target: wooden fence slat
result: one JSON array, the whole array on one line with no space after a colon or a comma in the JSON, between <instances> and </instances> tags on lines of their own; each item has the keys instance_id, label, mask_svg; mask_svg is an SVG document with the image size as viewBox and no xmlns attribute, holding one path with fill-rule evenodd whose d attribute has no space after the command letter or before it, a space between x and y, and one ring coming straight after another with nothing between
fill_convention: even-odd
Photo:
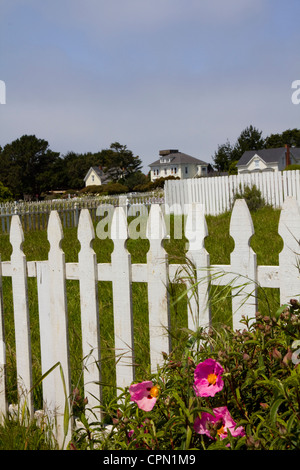
<instances>
[{"instance_id":1,"label":"wooden fence slat","mask_svg":"<svg viewBox=\"0 0 300 470\"><path fill-rule=\"evenodd\" d=\"M205 239L208 235L207 225L204 214L204 206L199 204L193 203L189 209L186 222L185 235L189 243L189 248L186 254L187 259L192 263L187 274L192 277L188 281L188 297L189 301L188 306L188 327L194 331L199 327L206 327L211 325L211 314L208 302L209 286L209 280L208 269L210 264L209 255L204 245ZM191 285L191 281L196 283L195 287Z\"/></svg>"},{"instance_id":2,"label":"wooden fence slat","mask_svg":"<svg viewBox=\"0 0 300 470\"><path fill-rule=\"evenodd\" d=\"M65 256L60 244L63 238L62 224L57 211L52 211L49 218L48 231L48 240L50 244L50 248L48 256L49 270L49 282L50 310L52 325L51 332L55 363L59 362L63 373L66 390L64 388L60 370L56 368L53 372L55 377L55 382L57 425L57 437L60 447L64 443L64 419L65 407L70 408L69 400L71 396L69 350L67 304L66 293ZM66 439L70 439L71 435L71 423L70 421Z\"/></svg>"},{"instance_id":3,"label":"wooden fence slat","mask_svg":"<svg viewBox=\"0 0 300 470\"><path fill-rule=\"evenodd\" d=\"M17 374L19 399L21 408L25 405L31 418L33 415L33 395L29 392L33 387L32 374L31 341L30 334L30 323L28 301L27 276L27 269L26 258L22 250L24 240L24 236L19 216L14 214L11 221L10 238L10 242L12 246L11 262L12 270L12 283L13 295L14 317L15 330L16 350Z\"/></svg>"},{"instance_id":4,"label":"wooden fence slat","mask_svg":"<svg viewBox=\"0 0 300 470\"><path fill-rule=\"evenodd\" d=\"M230 235L234 240L235 246L233 251L230 256L230 260L231 268L234 278L232 285L232 303L233 329L240 329L246 327L240 323L243 315L251 319L255 318L255 314L257 310L257 278L256 255L250 246L250 239L254 233L253 222L245 199L237 199L234 204L230 224Z\"/></svg>"},{"instance_id":5,"label":"wooden fence slat","mask_svg":"<svg viewBox=\"0 0 300 470\"><path fill-rule=\"evenodd\" d=\"M3 424L3 422L7 416L8 405L7 401L6 378L6 347L5 340L4 317L3 292L2 285L2 270L1 257L0 260L0 424Z\"/></svg>"},{"instance_id":6,"label":"wooden fence slat","mask_svg":"<svg viewBox=\"0 0 300 470\"><path fill-rule=\"evenodd\" d=\"M300 284L299 277L300 259L299 255L300 251L300 247L299 243L300 237L300 215L299 206L295 198L289 197L285 199L281 213L279 222L278 233L282 238L284 245L282 250L279 254L279 264L280 268L279 272L280 284L280 302L284 304L290 301L290 299L300 295Z\"/></svg>"},{"instance_id":7,"label":"wooden fence slat","mask_svg":"<svg viewBox=\"0 0 300 470\"><path fill-rule=\"evenodd\" d=\"M151 206L147 224L146 235L150 243L150 247L147 256L148 288L148 300L149 322L151 371L156 372L157 366L161 364L163 359L162 352L169 354L171 346L169 334L170 320L168 286L168 261L167 254L162 245L163 240L166 238L167 234L165 223L161 209L157 203Z\"/></svg>"},{"instance_id":8,"label":"wooden fence slat","mask_svg":"<svg viewBox=\"0 0 300 470\"><path fill-rule=\"evenodd\" d=\"M92 248L91 245L95 237L94 229L88 209L82 209L79 219L78 226L78 237L81 247L78 257L79 280L80 290L81 322L82 334L82 345L84 365L84 393L88 400L88 414L91 418L93 414L97 419L101 419L101 415L99 407L99 400L101 400L101 389L100 384L101 380L100 363L100 335L99 314L98 291L98 280L97 261L96 254Z\"/></svg>"},{"instance_id":9,"label":"wooden fence slat","mask_svg":"<svg viewBox=\"0 0 300 470\"><path fill-rule=\"evenodd\" d=\"M38 297L39 317L40 337L41 359L41 365L42 375L46 374L56 362L55 349L53 342L52 321L51 314L49 285L50 279L49 265L48 261L41 261L36 263L37 291ZM42 383L43 393L43 407L50 417L53 417L56 409L56 393L55 374L51 373L44 378Z\"/></svg>"},{"instance_id":10,"label":"wooden fence slat","mask_svg":"<svg viewBox=\"0 0 300 470\"><path fill-rule=\"evenodd\" d=\"M126 215L123 207L117 207L114 211L111 226L111 235L114 245L114 249L111 255L113 299L114 313L115 346L116 352L116 377L117 387L127 387L134 379L134 352L133 329L132 293L131 286L131 256L126 247L128 236L128 231Z\"/></svg>"}]
</instances>

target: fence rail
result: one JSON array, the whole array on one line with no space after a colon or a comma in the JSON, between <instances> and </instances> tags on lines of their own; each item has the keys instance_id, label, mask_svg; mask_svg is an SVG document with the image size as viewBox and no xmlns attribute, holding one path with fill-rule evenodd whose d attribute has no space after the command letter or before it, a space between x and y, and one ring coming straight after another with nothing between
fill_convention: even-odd
<instances>
[{"instance_id":1,"label":"fence rail","mask_svg":"<svg viewBox=\"0 0 300 470\"><path fill-rule=\"evenodd\" d=\"M194 202L203 203L206 215L217 215L232 209L235 194L243 190L247 185L251 187L254 185L261 191L262 196L267 204L271 205L275 208L281 208L284 201L287 197L294 196L300 203L300 170L292 170L294 171L256 173L242 174L226 176L196 178L183 180L167 180L164 187L166 207L172 212L185 213L184 206Z\"/></svg>"},{"instance_id":2,"label":"fence rail","mask_svg":"<svg viewBox=\"0 0 300 470\"><path fill-rule=\"evenodd\" d=\"M24 404L24 396L31 416L34 412L32 394L28 393L32 388L32 371L30 319L27 282L29 277L36 278L39 307L41 365L43 374L59 362L64 376L67 396L71 397L66 280L79 280L83 355L87 360L84 369L84 396L88 397L90 408L98 407L102 394L100 371L98 366L100 359L98 282L111 281L113 294L114 330L116 354L116 378L118 387L126 387L134 378L133 310L131 291L133 282L146 282L148 287L148 306L151 368L154 372L162 360L162 352L170 352L171 345L168 333L170 326L169 285L183 279L180 273L184 266L180 264L169 264L163 245L167 232L162 209L159 204L152 204L147 223L147 234L150 244L146 263L131 263L131 257L126 247L128 236L128 225L125 210L121 206L114 209L111 231L114 248L110 263L98 263L92 245L95 235L90 213L87 208L81 210L78 226L78 237L81 247L77 262L66 263L61 245L63 233L61 220L57 211L51 211L47 228L50 247L48 259L44 261L27 261L22 246L24 235L20 217L13 214L10 230L10 240L12 247L11 259L0 263L0 380L0 414L6 415L7 411L4 320L5 314L2 291L2 277L8 276L12 279L15 331L16 355L19 401ZM257 307L257 285L280 289L280 302L285 303L300 293L299 273L295 259L299 249L298 242L300 238L300 216L299 207L295 198L287 198L283 204L278 231L283 241L283 250L279 254L279 266L257 266L255 254L249 244L254 232L250 213L244 200L237 200L234 205L230 225L230 234L236 244L228 265L211 265L204 243L208 235L204 212L201 204L190 204L184 232L189 244L186 255L192 264L196 281L196 295L191 298L187 306L188 327L193 330L201 326L206 327L211 324L208 284L222 285L232 283L232 316L234 329L245 328L241 324L242 315L254 317ZM63 443L65 392L59 370L55 368L43 382L43 399L47 412L56 416L56 435L59 443ZM184 280L188 289L194 281L192 277ZM67 441L71 434L72 424L70 420L67 436ZM239 288L244 281L244 289Z\"/></svg>"}]
</instances>

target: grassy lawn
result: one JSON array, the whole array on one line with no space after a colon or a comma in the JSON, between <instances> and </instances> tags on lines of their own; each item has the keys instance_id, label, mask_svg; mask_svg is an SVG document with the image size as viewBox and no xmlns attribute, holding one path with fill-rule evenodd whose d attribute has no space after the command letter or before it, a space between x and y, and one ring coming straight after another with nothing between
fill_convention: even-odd
<instances>
[{"instance_id":1,"label":"grassy lawn","mask_svg":"<svg viewBox=\"0 0 300 470\"><path fill-rule=\"evenodd\" d=\"M255 232L250 245L257 254L257 264L274 265L278 264L278 255L282 248L282 241L277 232L280 212L269 208L264 208L252 214ZM114 353L112 291L111 282L100 282L99 289L100 330L102 353L102 380L108 386L104 388L104 400L110 399L115 381L112 371L114 367ZM145 378L145 371L149 370L149 341L147 325L148 320L147 305L147 285L143 283L133 283L134 332L137 379ZM67 293L68 305L72 387L80 386L82 377L81 330L79 302L79 281L67 281ZM211 264L229 264L230 253L235 245L229 234L230 213L216 217L208 216L207 221L209 235L206 240L205 246L210 255ZM9 399L10 403L16 402L16 373L11 278L3 278L4 307L5 311L5 330L7 346L7 364ZM34 381L41 375L40 364L39 327L36 282L34 278L28 279L31 328L32 352L34 367ZM182 333L181 328L187 326L186 303L185 297L178 303L174 302L182 292L183 286L172 285L170 289L171 311L171 326L175 346L179 344ZM49 247L46 230L26 232L23 249L28 261L47 259ZM66 262L77 262L80 245L76 237L77 229L65 228L62 247L65 253ZM132 256L132 262L146 262L146 254L149 248L148 240L129 240L127 246ZM179 240L171 238L164 245L172 263L183 259L186 239ZM96 238L93 245L98 262L109 262L113 246L113 241ZM231 322L230 296L221 305L212 309L212 318L215 325ZM2 261L10 260L11 248L8 235L0 234L0 252ZM260 292L259 309L266 309L265 293L269 302L278 305L278 291ZM41 387L35 390L35 405L38 409L42 406ZM217 294L216 287L213 295Z\"/></svg>"}]
</instances>

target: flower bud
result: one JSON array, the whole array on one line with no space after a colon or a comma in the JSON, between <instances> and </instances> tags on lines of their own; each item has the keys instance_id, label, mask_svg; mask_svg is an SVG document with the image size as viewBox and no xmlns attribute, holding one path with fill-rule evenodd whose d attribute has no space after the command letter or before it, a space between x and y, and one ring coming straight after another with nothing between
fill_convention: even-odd
<instances>
[{"instance_id":1,"label":"flower bud","mask_svg":"<svg viewBox=\"0 0 300 470\"><path fill-rule=\"evenodd\" d=\"M274 348L272 352L272 354L273 358L281 360L282 356L279 350L278 352L278 349Z\"/></svg>"}]
</instances>

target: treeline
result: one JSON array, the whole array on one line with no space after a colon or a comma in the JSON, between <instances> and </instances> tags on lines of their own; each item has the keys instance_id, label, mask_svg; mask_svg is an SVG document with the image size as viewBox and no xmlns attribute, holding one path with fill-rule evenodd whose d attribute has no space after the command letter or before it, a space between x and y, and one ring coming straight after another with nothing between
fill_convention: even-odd
<instances>
[{"instance_id":1,"label":"treeline","mask_svg":"<svg viewBox=\"0 0 300 470\"><path fill-rule=\"evenodd\" d=\"M141 172L142 162L138 156L134 156L132 151L118 142L112 143L108 149L104 149L98 152L81 154L69 151L65 156L51 150L48 142L33 135L24 135L0 149L0 180L2 184L0 188L0 201L2 196L1 189L6 198L23 199L24 197L41 198L50 191L60 190L79 191L85 187L84 178L90 167L95 166L101 167L107 176L111 186L118 184L125 187L127 191L131 191L138 185L142 186L149 183L149 177Z\"/></svg>"},{"instance_id":2,"label":"treeline","mask_svg":"<svg viewBox=\"0 0 300 470\"><path fill-rule=\"evenodd\" d=\"M252 150L256 150L272 148L279 148L288 145L292 147L300 147L300 129L290 129L286 130L281 133L277 133L271 134L265 138L261 137L263 132L251 125L242 131L235 144L233 146L228 139L225 144L219 145L217 150L212 157L215 169L219 171L226 172L233 174L237 172L236 164L242 156L245 151Z\"/></svg>"}]
</instances>

